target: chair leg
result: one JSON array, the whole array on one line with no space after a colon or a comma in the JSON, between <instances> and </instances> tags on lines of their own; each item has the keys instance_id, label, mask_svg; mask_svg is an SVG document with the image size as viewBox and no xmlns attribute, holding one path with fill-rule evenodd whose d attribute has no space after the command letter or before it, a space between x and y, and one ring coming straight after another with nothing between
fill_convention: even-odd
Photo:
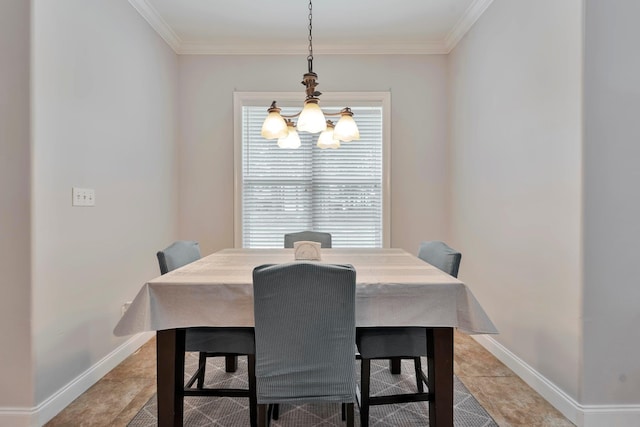
<instances>
[{"instance_id":1,"label":"chair leg","mask_svg":"<svg viewBox=\"0 0 640 427\"><path fill-rule=\"evenodd\" d=\"M346 404L346 410L347 414L346 415L347 427L354 427L354 418L355 420L354 411L354 405L353 403L350 403Z\"/></svg>"},{"instance_id":2,"label":"chair leg","mask_svg":"<svg viewBox=\"0 0 640 427\"><path fill-rule=\"evenodd\" d=\"M236 372L237 370L237 363L238 359L237 356L225 356L225 370L227 373Z\"/></svg>"},{"instance_id":3,"label":"chair leg","mask_svg":"<svg viewBox=\"0 0 640 427\"><path fill-rule=\"evenodd\" d=\"M268 406L267 404L262 404L258 405L258 427L266 427L269 425L269 421Z\"/></svg>"},{"instance_id":4,"label":"chair leg","mask_svg":"<svg viewBox=\"0 0 640 427\"><path fill-rule=\"evenodd\" d=\"M279 418L279 404L273 404L272 416L271 418L275 420L278 420Z\"/></svg>"},{"instance_id":5,"label":"chair leg","mask_svg":"<svg viewBox=\"0 0 640 427\"><path fill-rule=\"evenodd\" d=\"M391 374L397 375L401 374L401 358L391 358L389 361L389 367Z\"/></svg>"},{"instance_id":6,"label":"chair leg","mask_svg":"<svg viewBox=\"0 0 640 427\"><path fill-rule=\"evenodd\" d=\"M361 394L360 415L360 419L361 427L368 427L369 423L369 410L370 402L369 404L370 388L370 359L362 358L361 363Z\"/></svg>"},{"instance_id":7,"label":"chair leg","mask_svg":"<svg viewBox=\"0 0 640 427\"><path fill-rule=\"evenodd\" d=\"M250 415L250 423L251 427L257 427L257 395L256 388L255 365L255 355L249 354L247 357L248 383L249 393Z\"/></svg>"},{"instance_id":8,"label":"chair leg","mask_svg":"<svg viewBox=\"0 0 640 427\"><path fill-rule=\"evenodd\" d=\"M421 361L420 357L415 357L414 360L415 372L417 389L419 393L423 393L424 391L424 385L422 377L422 370Z\"/></svg>"},{"instance_id":9,"label":"chair leg","mask_svg":"<svg viewBox=\"0 0 640 427\"><path fill-rule=\"evenodd\" d=\"M200 352L199 355L199 360L198 365L199 373L197 379L197 387L198 389L202 389L204 385L205 374L206 366L206 361L207 357L205 352Z\"/></svg>"}]
</instances>

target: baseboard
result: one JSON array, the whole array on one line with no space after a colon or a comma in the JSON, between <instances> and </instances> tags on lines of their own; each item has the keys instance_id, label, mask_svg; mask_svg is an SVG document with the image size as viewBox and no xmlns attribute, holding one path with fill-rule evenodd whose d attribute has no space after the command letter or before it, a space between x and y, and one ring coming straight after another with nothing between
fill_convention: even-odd
<instances>
[{"instance_id":1,"label":"baseboard","mask_svg":"<svg viewBox=\"0 0 640 427\"><path fill-rule=\"evenodd\" d=\"M17 427L40 427L50 420L112 369L134 352L156 334L152 332L146 332L133 336L72 381L37 406L30 408L0 408L0 427L6 426Z\"/></svg>"},{"instance_id":2,"label":"baseboard","mask_svg":"<svg viewBox=\"0 0 640 427\"><path fill-rule=\"evenodd\" d=\"M640 425L640 405L589 405L583 408L583 412L578 421L577 425L581 427L600 427L605 426L628 427L635 427Z\"/></svg>"},{"instance_id":3,"label":"baseboard","mask_svg":"<svg viewBox=\"0 0 640 427\"><path fill-rule=\"evenodd\" d=\"M604 426L631 427L640 426L640 405L581 405L550 381L498 342L492 337L485 335L473 335L472 337L502 362L560 412L570 421L579 427L600 427Z\"/></svg>"}]
</instances>

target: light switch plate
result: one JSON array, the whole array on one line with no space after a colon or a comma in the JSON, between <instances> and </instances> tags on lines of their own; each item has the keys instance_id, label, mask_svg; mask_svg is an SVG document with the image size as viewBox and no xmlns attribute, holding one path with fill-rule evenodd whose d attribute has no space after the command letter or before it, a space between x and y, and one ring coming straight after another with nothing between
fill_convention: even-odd
<instances>
[{"instance_id":1,"label":"light switch plate","mask_svg":"<svg viewBox=\"0 0 640 427\"><path fill-rule=\"evenodd\" d=\"M74 187L72 189L72 206L88 207L95 206L95 189L80 188Z\"/></svg>"}]
</instances>

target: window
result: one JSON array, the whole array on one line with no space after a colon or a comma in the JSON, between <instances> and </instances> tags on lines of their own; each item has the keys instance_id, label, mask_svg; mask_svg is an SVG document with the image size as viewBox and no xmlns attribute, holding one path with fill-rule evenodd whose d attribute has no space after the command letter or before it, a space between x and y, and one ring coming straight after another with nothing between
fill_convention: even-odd
<instances>
[{"instance_id":1,"label":"window","mask_svg":"<svg viewBox=\"0 0 640 427\"><path fill-rule=\"evenodd\" d=\"M274 140L266 140L259 135L267 108L273 99L277 99L283 115L292 114L300 110L302 103L300 94L257 94L235 93L236 113L236 246L252 248L267 247L282 247L284 233L306 230L331 232L333 247L388 247L388 198L387 193L388 169L388 134L389 94L321 95L321 106L326 111L338 111L344 106L351 106L361 134L361 140L341 143L341 148L321 150L316 145L318 134L300 133L302 144L299 149L280 149Z\"/></svg>"}]
</instances>

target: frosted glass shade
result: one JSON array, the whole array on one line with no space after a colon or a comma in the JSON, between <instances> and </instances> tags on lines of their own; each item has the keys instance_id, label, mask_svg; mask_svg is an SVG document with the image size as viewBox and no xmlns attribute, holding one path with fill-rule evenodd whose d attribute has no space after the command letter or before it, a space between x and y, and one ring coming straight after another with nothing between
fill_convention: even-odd
<instances>
[{"instance_id":1,"label":"frosted glass shade","mask_svg":"<svg viewBox=\"0 0 640 427\"><path fill-rule=\"evenodd\" d=\"M347 142L360 139L359 130L353 118L351 112L347 113L343 113L340 119L336 124L333 137L338 140Z\"/></svg>"},{"instance_id":2,"label":"frosted glass shade","mask_svg":"<svg viewBox=\"0 0 640 427\"><path fill-rule=\"evenodd\" d=\"M298 119L297 128L299 131L303 131L311 133L317 133L326 130L326 123L324 115L318 104L317 99L313 98L305 101L305 105Z\"/></svg>"},{"instance_id":3,"label":"frosted glass shade","mask_svg":"<svg viewBox=\"0 0 640 427\"><path fill-rule=\"evenodd\" d=\"M288 135L283 138L279 138L277 143L280 148L296 149L300 147L301 143L299 136L295 128L292 123L288 123Z\"/></svg>"},{"instance_id":4,"label":"frosted glass shade","mask_svg":"<svg viewBox=\"0 0 640 427\"><path fill-rule=\"evenodd\" d=\"M317 142L317 146L322 149L331 148L335 149L340 147L340 142L334 138L334 129L333 125L327 125L327 129L321 133L319 137Z\"/></svg>"},{"instance_id":5,"label":"frosted glass shade","mask_svg":"<svg viewBox=\"0 0 640 427\"><path fill-rule=\"evenodd\" d=\"M270 139L285 138L288 133L288 129L287 124L278 111L270 111L267 117L263 123L261 133L262 137L266 139Z\"/></svg>"}]
</instances>

